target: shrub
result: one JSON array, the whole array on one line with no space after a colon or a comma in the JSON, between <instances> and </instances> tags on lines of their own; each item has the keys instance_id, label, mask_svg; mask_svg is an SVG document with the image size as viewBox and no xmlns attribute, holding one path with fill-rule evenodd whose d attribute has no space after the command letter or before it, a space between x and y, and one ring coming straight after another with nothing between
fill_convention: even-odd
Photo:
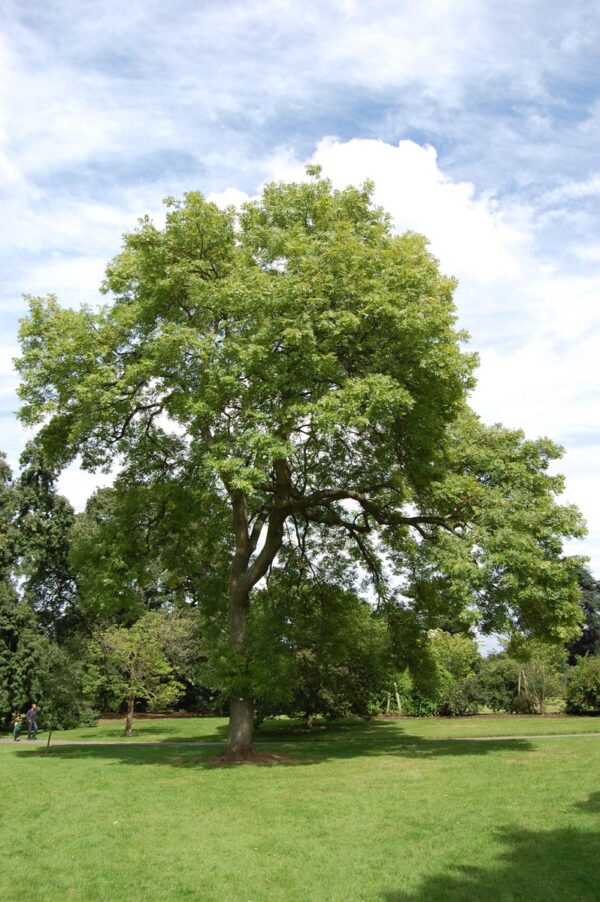
<instances>
[{"instance_id":1,"label":"shrub","mask_svg":"<svg viewBox=\"0 0 600 902\"><path fill-rule=\"evenodd\" d=\"M577 658L575 664L570 670L567 680L566 708L567 713L576 714L595 713L600 712L600 658L590 656Z\"/></svg>"},{"instance_id":2,"label":"shrub","mask_svg":"<svg viewBox=\"0 0 600 902\"><path fill-rule=\"evenodd\" d=\"M503 653L491 655L482 661L477 678L476 690L479 704L486 707L495 712L513 712L519 688L518 673L518 664Z\"/></svg>"},{"instance_id":3,"label":"shrub","mask_svg":"<svg viewBox=\"0 0 600 902\"><path fill-rule=\"evenodd\" d=\"M442 694L439 704L438 713L445 716L459 716L474 715L478 713L480 701L478 681L476 673L471 673L461 679L452 680Z\"/></svg>"}]
</instances>

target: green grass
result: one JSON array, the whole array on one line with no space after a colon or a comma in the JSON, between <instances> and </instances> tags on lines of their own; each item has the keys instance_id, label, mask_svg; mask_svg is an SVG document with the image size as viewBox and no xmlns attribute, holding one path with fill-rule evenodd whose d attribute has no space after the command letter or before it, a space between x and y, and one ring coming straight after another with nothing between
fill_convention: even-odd
<instances>
[{"instance_id":1,"label":"green grass","mask_svg":"<svg viewBox=\"0 0 600 902\"><path fill-rule=\"evenodd\" d=\"M312 737L301 728L285 718L273 720L264 724L256 733L257 742L271 742L288 738L296 740L302 737L328 741L373 735L379 738L405 733L426 738L455 738L530 735L556 735L576 733L600 733L600 718L588 717L553 717L547 718L532 716L506 717L484 717L402 719L398 721L384 720L362 724L354 722L318 723ZM53 740L72 741L122 741L129 744L139 741L192 742L225 742L227 734L227 718L185 718L138 720L134 722L133 737L124 737L124 720L101 721L97 726L53 732ZM40 732L40 740L45 740L47 734Z\"/></svg>"},{"instance_id":2,"label":"green grass","mask_svg":"<svg viewBox=\"0 0 600 902\"><path fill-rule=\"evenodd\" d=\"M224 719L144 721L136 725L137 740L182 740L179 746L140 746L133 738L112 746L54 746L46 756L42 742L0 745L0 777L4 800L0 821L0 898L9 902L25 896L34 900L147 900L176 899L257 902L264 900L381 900L387 902L464 902L598 899L597 863L600 855L600 737L473 742L455 742L460 736L515 735L600 731L600 722L593 719L486 718L449 721L433 720L340 724L311 736L292 732L288 722L273 723L262 734L271 748L300 760L288 766L217 767L206 764L215 749L185 744L185 740L221 740L225 731ZM121 723L54 734L57 738L110 740L121 735Z\"/></svg>"}]
</instances>

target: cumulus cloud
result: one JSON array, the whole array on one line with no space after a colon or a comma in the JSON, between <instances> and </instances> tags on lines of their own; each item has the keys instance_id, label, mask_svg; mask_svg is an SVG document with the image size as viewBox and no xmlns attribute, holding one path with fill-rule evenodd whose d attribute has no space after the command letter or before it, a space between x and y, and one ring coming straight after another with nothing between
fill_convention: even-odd
<instances>
[{"instance_id":1,"label":"cumulus cloud","mask_svg":"<svg viewBox=\"0 0 600 902\"><path fill-rule=\"evenodd\" d=\"M325 174L339 187L371 180L375 181L375 200L391 213L398 231L411 230L421 232L429 238L433 252L439 259L444 270L461 278L465 277L481 285L514 279L520 275L530 238L528 231L509 219L490 194L477 195L473 183L454 181L439 168L435 147L421 146L412 140L402 140L396 147L383 141L356 139L344 142L328 137L320 142L310 161L321 165ZM272 170L275 178L304 178L304 166L284 152L273 157Z\"/></svg>"}]
</instances>

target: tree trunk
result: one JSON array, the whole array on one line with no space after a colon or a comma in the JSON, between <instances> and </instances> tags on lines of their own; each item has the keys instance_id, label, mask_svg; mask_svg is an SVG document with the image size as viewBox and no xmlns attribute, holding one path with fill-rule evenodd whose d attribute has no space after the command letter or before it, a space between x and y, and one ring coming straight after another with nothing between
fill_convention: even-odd
<instances>
[{"instance_id":1,"label":"tree trunk","mask_svg":"<svg viewBox=\"0 0 600 902\"><path fill-rule=\"evenodd\" d=\"M228 756L242 759L248 756L253 756L254 748L252 743L253 731L253 721L254 703L252 699L242 698L232 698L230 705L229 735L226 750Z\"/></svg>"},{"instance_id":2,"label":"tree trunk","mask_svg":"<svg viewBox=\"0 0 600 902\"><path fill-rule=\"evenodd\" d=\"M134 707L134 698L130 696L127 702L127 710L125 730L125 736L131 736L132 734L133 719Z\"/></svg>"},{"instance_id":3,"label":"tree trunk","mask_svg":"<svg viewBox=\"0 0 600 902\"><path fill-rule=\"evenodd\" d=\"M257 753L252 743L254 703L249 679L247 630L250 607L250 591L267 572L281 546L285 519L284 503L288 498L290 475L286 461L275 462L279 485L277 501L267 521L256 517L250 533L244 492L234 489L226 482L232 503L233 525L236 541L236 545L229 576L229 606L231 647L237 662L236 684L231 696L229 734L228 741L223 758L233 761L256 760ZM265 525L267 529L264 545L252 564L250 562Z\"/></svg>"},{"instance_id":4,"label":"tree trunk","mask_svg":"<svg viewBox=\"0 0 600 902\"><path fill-rule=\"evenodd\" d=\"M228 740L225 751L225 757L234 760L251 760L255 755L255 749L252 742L254 724L253 720L254 702L251 697L232 695L230 702L230 715ZM247 635L247 624L249 612L249 592L237 588L232 578L233 585L230 594L230 614L231 642L233 649L238 655L239 668L238 679L242 684L246 682L244 671L246 667L245 650Z\"/></svg>"}]
</instances>

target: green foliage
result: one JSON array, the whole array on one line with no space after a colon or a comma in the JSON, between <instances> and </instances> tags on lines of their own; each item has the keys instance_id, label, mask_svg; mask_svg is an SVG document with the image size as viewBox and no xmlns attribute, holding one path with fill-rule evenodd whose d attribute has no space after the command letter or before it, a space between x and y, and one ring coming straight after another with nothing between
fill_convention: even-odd
<instances>
[{"instance_id":1,"label":"green foliage","mask_svg":"<svg viewBox=\"0 0 600 902\"><path fill-rule=\"evenodd\" d=\"M0 587L0 717L5 722L15 710L23 711L33 700L38 705L42 724L47 726L50 722L63 728L75 726L93 720L93 713L83 694L82 673L84 649L80 640L71 639L66 645L59 646L54 639L39 629L35 615L26 601L19 600L15 594L7 595Z\"/></svg>"},{"instance_id":2,"label":"green foliage","mask_svg":"<svg viewBox=\"0 0 600 902\"><path fill-rule=\"evenodd\" d=\"M395 676L393 690L397 688L400 701L402 714L413 717L427 717L439 714L441 696L448 681L447 675L439 671L435 671L429 675L427 681L416 681L409 671L405 670Z\"/></svg>"},{"instance_id":3,"label":"green foliage","mask_svg":"<svg viewBox=\"0 0 600 902\"><path fill-rule=\"evenodd\" d=\"M583 616L581 634L574 639L567 645L569 656L569 663L574 664L577 657L588 655L600 655L600 583L594 577L588 567L581 564L577 570L578 583L581 594L580 601Z\"/></svg>"},{"instance_id":4,"label":"green foliage","mask_svg":"<svg viewBox=\"0 0 600 902\"><path fill-rule=\"evenodd\" d=\"M564 695L564 675L567 664L567 656L564 647L560 645L552 645L545 642L516 635L511 640L508 647L508 653L518 664L519 690L512 709L524 713L545 714L548 701Z\"/></svg>"},{"instance_id":5,"label":"green foliage","mask_svg":"<svg viewBox=\"0 0 600 902\"><path fill-rule=\"evenodd\" d=\"M208 521L202 493L193 486L186 486L174 479L165 481L124 485L119 479L113 487L99 490L89 499L84 512L77 516L71 537L70 563L76 576L81 606L88 622L101 626L113 622L130 625L147 611L170 605L185 606L201 604L205 611L223 610L226 598L227 550L226 509L222 513L223 529Z\"/></svg>"},{"instance_id":6,"label":"green foliage","mask_svg":"<svg viewBox=\"0 0 600 902\"><path fill-rule=\"evenodd\" d=\"M68 560L71 531L74 519L73 509L67 499L57 493L55 487L57 473L48 461L40 444L29 441L21 457L21 473L14 483L12 492L13 516L11 527L13 533L14 561L14 572L20 583L22 595L37 613L39 625L59 642L80 628L80 613L78 609L76 584Z\"/></svg>"},{"instance_id":7,"label":"green foliage","mask_svg":"<svg viewBox=\"0 0 600 902\"><path fill-rule=\"evenodd\" d=\"M562 556L562 538L568 536L580 537L585 532L580 513L573 506L557 503L564 484L563 477L549 474L550 463L561 456L562 450L547 439L527 441L521 432L497 426L486 427L467 410L452 426L452 440L446 445L446 472L433 487L432 507L440 514L457 517L461 525L454 532L438 527L429 540L412 547L410 562L413 574L409 590L439 622L431 621L426 626L436 629L442 616L455 626L477 624L485 632L523 631L554 642L564 642L579 633L581 618L577 580L580 559Z\"/></svg>"},{"instance_id":8,"label":"green foliage","mask_svg":"<svg viewBox=\"0 0 600 902\"><path fill-rule=\"evenodd\" d=\"M475 715L480 711L481 699L479 690L478 675L475 673L471 673L462 678L451 680L443 691L439 706L438 713L444 716L458 716Z\"/></svg>"},{"instance_id":9,"label":"green foliage","mask_svg":"<svg viewBox=\"0 0 600 902\"><path fill-rule=\"evenodd\" d=\"M588 656L577 659L574 666L570 668L567 681L566 702L567 712L573 714L600 713L600 658Z\"/></svg>"},{"instance_id":10,"label":"green foliage","mask_svg":"<svg viewBox=\"0 0 600 902\"><path fill-rule=\"evenodd\" d=\"M89 661L85 675L85 690L88 697L96 703L105 702L116 709L126 700L143 700L151 711L162 710L173 706L186 689L177 676L185 674L196 642L190 618L157 612L148 612L129 628L114 626L97 633L89 647Z\"/></svg>"},{"instance_id":11,"label":"green foliage","mask_svg":"<svg viewBox=\"0 0 600 902\"><path fill-rule=\"evenodd\" d=\"M477 693L480 704L494 712L511 712L515 710L515 706L519 691L519 664L504 653L491 654L481 662L477 676Z\"/></svg>"},{"instance_id":12,"label":"green foliage","mask_svg":"<svg viewBox=\"0 0 600 902\"><path fill-rule=\"evenodd\" d=\"M46 645L37 628L36 618L28 604L19 599L13 586L6 580L0 584L0 716L5 722L12 712L23 709L31 700L36 700L35 689L36 674L43 659Z\"/></svg>"},{"instance_id":13,"label":"green foliage","mask_svg":"<svg viewBox=\"0 0 600 902\"><path fill-rule=\"evenodd\" d=\"M330 717L356 716L367 717L376 712L378 699L388 678L385 628L383 622L374 616L369 605L355 595L333 584L307 578L295 580L288 571L272 576L268 588L255 596L251 617L252 681L258 699L257 710L261 718L274 714L302 715L309 724L315 715Z\"/></svg>"},{"instance_id":14,"label":"green foliage","mask_svg":"<svg viewBox=\"0 0 600 902\"><path fill-rule=\"evenodd\" d=\"M566 652L562 646L549 644L542 641L515 635L507 646L507 651L492 655L482 661L478 669L476 681L476 690L480 704L493 711L513 713L545 714L549 701L562 698L564 694L566 666Z\"/></svg>"},{"instance_id":15,"label":"green foliage","mask_svg":"<svg viewBox=\"0 0 600 902\"><path fill-rule=\"evenodd\" d=\"M81 640L72 640L65 645L59 645L44 636L43 643L43 654L36 669L32 685L32 696L40 709L41 722L46 728L50 727L64 729L78 726L95 724L98 713L90 704L84 693L85 643Z\"/></svg>"},{"instance_id":16,"label":"green foliage","mask_svg":"<svg viewBox=\"0 0 600 902\"><path fill-rule=\"evenodd\" d=\"M402 713L417 717L437 715L464 715L477 713L478 704L477 685L475 672L481 661L476 642L467 636L436 630L430 632L420 646L419 657L411 659L408 669L399 674L396 679L402 706Z\"/></svg>"},{"instance_id":17,"label":"green foliage","mask_svg":"<svg viewBox=\"0 0 600 902\"><path fill-rule=\"evenodd\" d=\"M441 630L436 630L430 635L429 640L433 657L438 667L443 667L454 680L462 680L471 674L478 666L481 660L476 641L469 636L454 634Z\"/></svg>"}]
</instances>

